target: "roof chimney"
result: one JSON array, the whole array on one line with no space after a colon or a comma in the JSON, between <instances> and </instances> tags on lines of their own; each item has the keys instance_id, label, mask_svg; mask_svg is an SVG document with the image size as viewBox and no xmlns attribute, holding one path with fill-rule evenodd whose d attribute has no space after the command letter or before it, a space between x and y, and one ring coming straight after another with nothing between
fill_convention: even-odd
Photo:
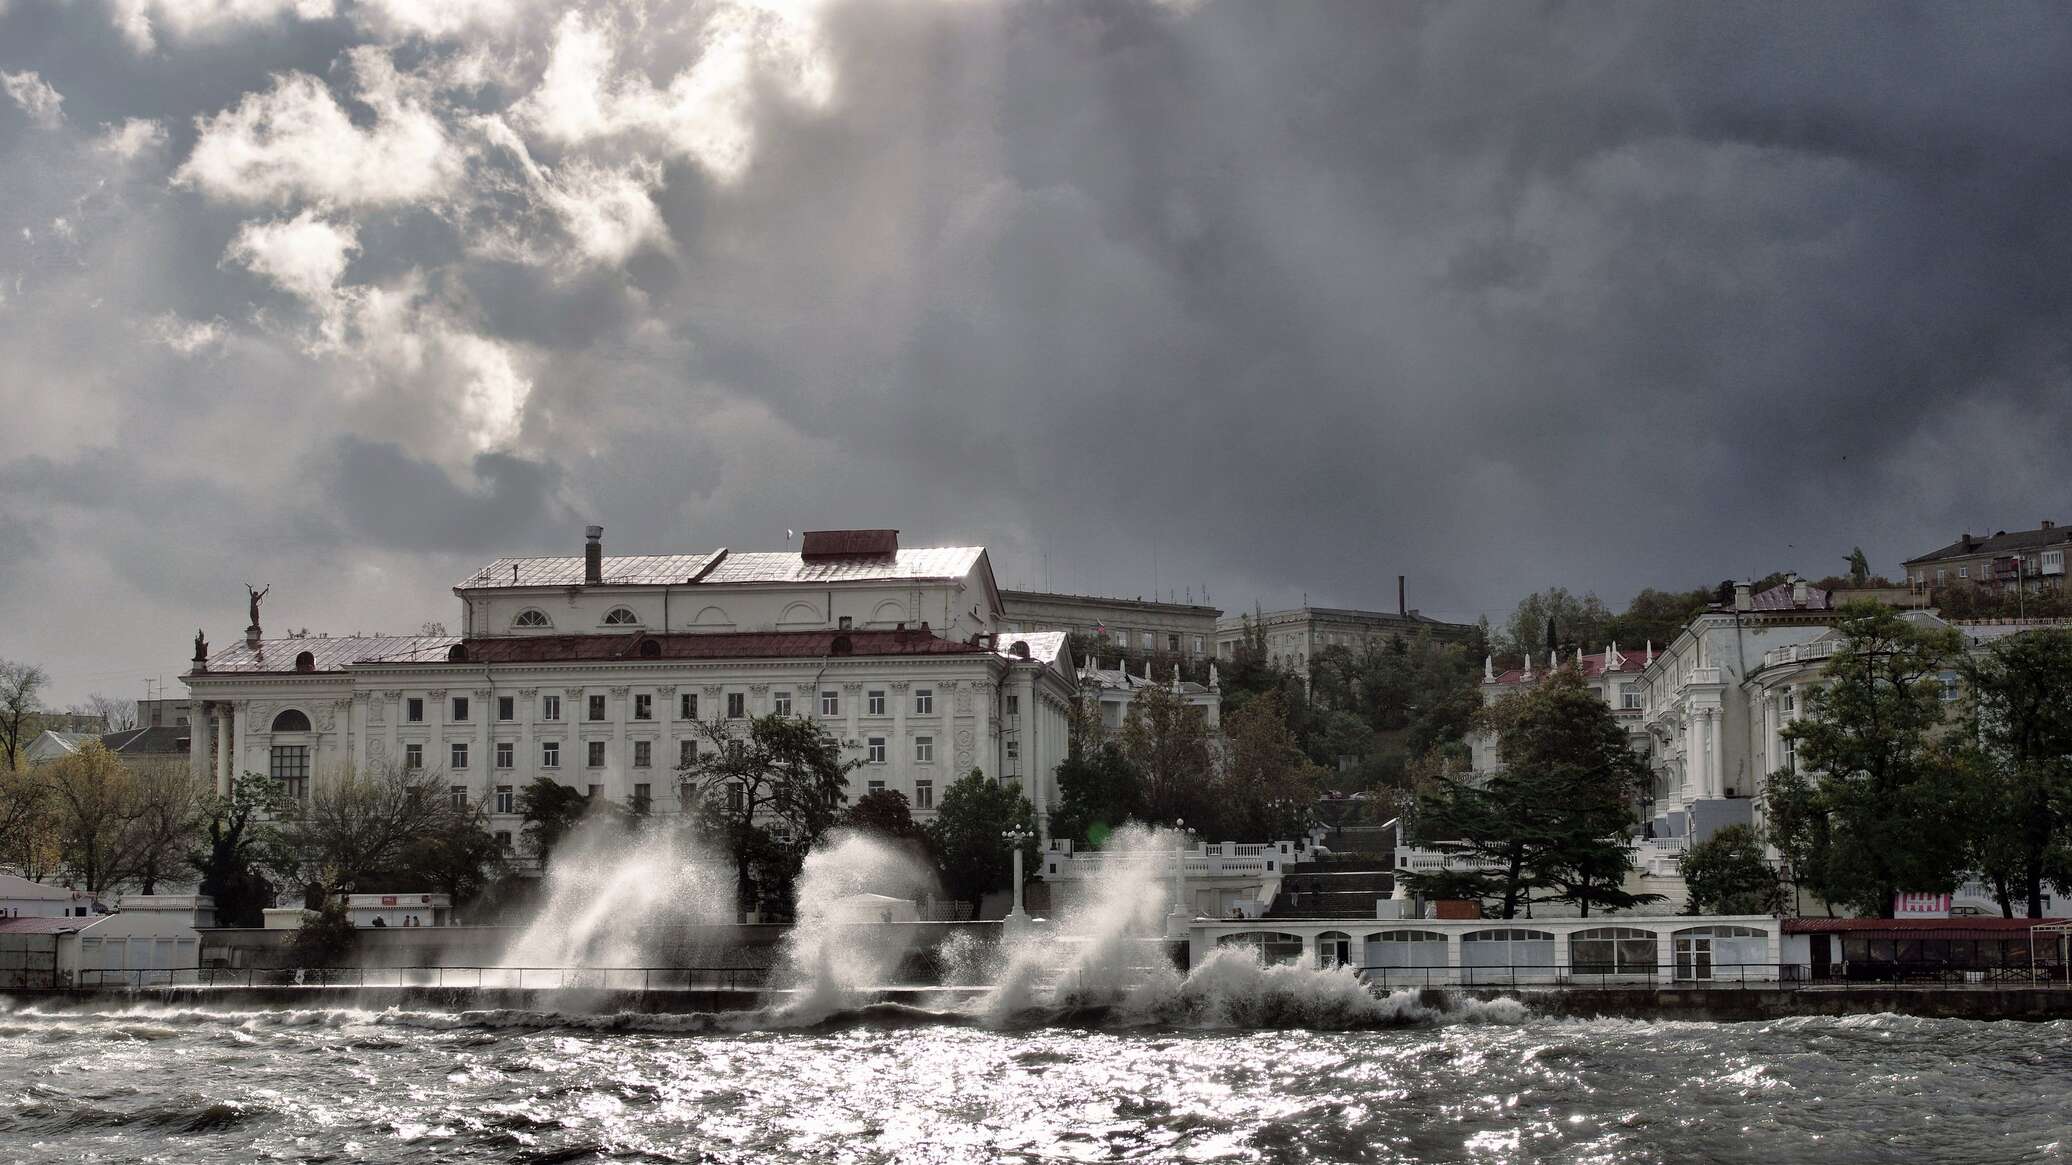
<instances>
[{"instance_id":1,"label":"roof chimney","mask_svg":"<svg viewBox=\"0 0 2072 1165\"><path fill-rule=\"evenodd\" d=\"M1748 580L1741 580L1734 583L1734 608L1738 611L1751 611L1753 607L1753 597L1752 582Z\"/></svg>"},{"instance_id":2,"label":"roof chimney","mask_svg":"<svg viewBox=\"0 0 2072 1165\"><path fill-rule=\"evenodd\" d=\"M2054 520L2045 519L2040 522L2040 529L2045 530L2051 530L2055 528L2056 524Z\"/></svg>"},{"instance_id":3,"label":"roof chimney","mask_svg":"<svg viewBox=\"0 0 2072 1165\"><path fill-rule=\"evenodd\" d=\"M600 525L588 525L586 529L586 539L584 552L585 562L585 583L592 585L601 584L601 567L602 555L601 538L604 528Z\"/></svg>"},{"instance_id":4,"label":"roof chimney","mask_svg":"<svg viewBox=\"0 0 2072 1165\"><path fill-rule=\"evenodd\" d=\"M1791 579L1792 593L1792 603L1795 608L1802 608L1806 606L1809 598L1808 587L1806 580L1795 575Z\"/></svg>"}]
</instances>

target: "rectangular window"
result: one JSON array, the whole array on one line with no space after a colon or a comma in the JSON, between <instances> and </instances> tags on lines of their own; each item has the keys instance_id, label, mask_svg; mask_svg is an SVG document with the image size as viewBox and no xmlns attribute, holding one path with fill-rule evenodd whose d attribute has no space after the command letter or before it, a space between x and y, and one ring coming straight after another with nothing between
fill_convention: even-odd
<instances>
[{"instance_id":1,"label":"rectangular window","mask_svg":"<svg viewBox=\"0 0 2072 1165\"><path fill-rule=\"evenodd\" d=\"M1947 572L1946 568L1936 568L1936 582L1939 586L1947 582Z\"/></svg>"},{"instance_id":2,"label":"rectangular window","mask_svg":"<svg viewBox=\"0 0 2072 1165\"><path fill-rule=\"evenodd\" d=\"M541 767L550 769L558 768L560 755L559 742L554 740L542 740L541 745Z\"/></svg>"},{"instance_id":3,"label":"rectangular window","mask_svg":"<svg viewBox=\"0 0 2072 1165\"><path fill-rule=\"evenodd\" d=\"M772 709L775 715L788 717L792 715L792 694L788 691L773 692L773 704Z\"/></svg>"},{"instance_id":4,"label":"rectangular window","mask_svg":"<svg viewBox=\"0 0 2072 1165\"><path fill-rule=\"evenodd\" d=\"M839 695L837 691L828 690L820 692L820 713L822 717L832 718L839 716Z\"/></svg>"},{"instance_id":5,"label":"rectangular window","mask_svg":"<svg viewBox=\"0 0 2072 1165\"><path fill-rule=\"evenodd\" d=\"M591 800L599 800L603 796L604 786L600 784L587 784L586 797Z\"/></svg>"},{"instance_id":6,"label":"rectangular window","mask_svg":"<svg viewBox=\"0 0 2072 1165\"><path fill-rule=\"evenodd\" d=\"M606 745L605 741L590 741L586 743L587 753L587 767L594 768L600 768L604 766Z\"/></svg>"},{"instance_id":7,"label":"rectangular window","mask_svg":"<svg viewBox=\"0 0 2072 1165\"><path fill-rule=\"evenodd\" d=\"M744 788L739 782L730 782L727 786L727 806L730 811L740 812L744 805Z\"/></svg>"},{"instance_id":8,"label":"rectangular window","mask_svg":"<svg viewBox=\"0 0 2072 1165\"><path fill-rule=\"evenodd\" d=\"M866 693L866 714L870 716L884 716L886 712L885 692L881 690L871 690Z\"/></svg>"},{"instance_id":9,"label":"rectangular window","mask_svg":"<svg viewBox=\"0 0 2072 1165\"><path fill-rule=\"evenodd\" d=\"M1192 640L1192 654L1199 656L1204 653L1204 637L1196 636Z\"/></svg>"},{"instance_id":10,"label":"rectangular window","mask_svg":"<svg viewBox=\"0 0 2072 1165\"><path fill-rule=\"evenodd\" d=\"M307 798L308 760L308 745L291 746L272 746L270 754L269 777L281 784L286 795L294 800L301 801Z\"/></svg>"},{"instance_id":11,"label":"rectangular window","mask_svg":"<svg viewBox=\"0 0 2072 1165\"><path fill-rule=\"evenodd\" d=\"M468 787L464 785L451 785L450 790L450 806L456 810L465 810L468 806Z\"/></svg>"},{"instance_id":12,"label":"rectangular window","mask_svg":"<svg viewBox=\"0 0 2072 1165\"><path fill-rule=\"evenodd\" d=\"M1642 699L1640 689L1635 685L1622 685L1621 690L1621 708L1629 710L1639 710L1642 706Z\"/></svg>"},{"instance_id":13,"label":"rectangular window","mask_svg":"<svg viewBox=\"0 0 2072 1165\"><path fill-rule=\"evenodd\" d=\"M933 763L933 738L929 736L919 736L914 739L914 758L917 763Z\"/></svg>"},{"instance_id":14,"label":"rectangular window","mask_svg":"<svg viewBox=\"0 0 2072 1165\"><path fill-rule=\"evenodd\" d=\"M1952 672L1942 672L1938 678L1940 699L1945 702L1953 702L1958 699L1960 690L1956 673Z\"/></svg>"},{"instance_id":15,"label":"rectangular window","mask_svg":"<svg viewBox=\"0 0 2072 1165\"><path fill-rule=\"evenodd\" d=\"M1020 711L1018 693L1008 693L1006 696L1006 713L1011 716L1018 715Z\"/></svg>"},{"instance_id":16,"label":"rectangular window","mask_svg":"<svg viewBox=\"0 0 2072 1165\"><path fill-rule=\"evenodd\" d=\"M417 697L406 698L406 722L421 723L424 719L424 699Z\"/></svg>"},{"instance_id":17,"label":"rectangular window","mask_svg":"<svg viewBox=\"0 0 2072 1165\"><path fill-rule=\"evenodd\" d=\"M452 742L450 746L450 768L458 770L468 768L468 745L464 742Z\"/></svg>"},{"instance_id":18,"label":"rectangular window","mask_svg":"<svg viewBox=\"0 0 2072 1165\"><path fill-rule=\"evenodd\" d=\"M638 740L633 742L633 767L640 768L647 768L652 767L652 741Z\"/></svg>"},{"instance_id":19,"label":"rectangular window","mask_svg":"<svg viewBox=\"0 0 2072 1165\"><path fill-rule=\"evenodd\" d=\"M698 710L697 695L687 693L680 695L679 700L678 718L684 720L694 720L698 718Z\"/></svg>"},{"instance_id":20,"label":"rectangular window","mask_svg":"<svg viewBox=\"0 0 2072 1165\"><path fill-rule=\"evenodd\" d=\"M1005 742L1005 758L1011 763L1017 761L1019 757L1019 739L1009 739Z\"/></svg>"},{"instance_id":21,"label":"rectangular window","mask_svg":"<svg viewBox=\"0 0 2072 1165\"><path fill-rule=\"evenodd\" d=\"M736 692L726 694L728 719L740 719L745 717L745 694Z\"/></svg>"},{"instance_id":22,"label":"rectangular window","mask_svg":"<svg viewBox=\"0 0 2072 1165\"><path fill-rule=\"evenodd\" d=\"M634 699L634 720L649 720L653 719L652 710L652 696L648 694L635 694Z\"/></svg>"},{"instance_id":23,"label":"rectangular window","mask_svg":"<svg viewBox=\"0 0 2072 1165\"><path fill-rule=\"evenodd\" d=\"M919 779L914 783L915 793L913 807L917 809L933 809L933 792L932 781L927 779Z\"/></svg>"},{"instance_id":24,"label":"rectangular window","mask_svg":"<svg viewBox=\"0 0 2072 1165\"><path fill-rule=\"evenodd\" d=\"M497 720L504 722L515 720L515 697L501 696L497 698Z\"/></svg>"},{"instance_id":25,"label":"rectangular window","mask_svg":"<svg viewBox=\"0 0 2072 1165\"><path fill-rule=\"evenodd\" d=\"M495 745L495 767L499 769L510 769L514 767L515 757L515 743L510 741L498 741Z\"/></svg>"},{"instance_id":26,"label":"rectangular window","mask_svg":"<svg viewBox=\"0 0 2072 1165\"><path fill-rule=\"evenodd\" d=\"M510 785L498 785L495 791L495 812L502 814L510 814L515 812L515 800L514 787Z\"/></svg>"},{"instance_id":27,"label":"rectangular window","mask_svg":"<svg viewBox=\"0 0 2072 1165\"><path fill-rule=\"evenodd\" d=\"M594 722L600 722L606 719L606 697L602 695L587 695L587 720Z\"/></svg>"},{"instance_id":28,"label":"rectangular window","mask_svg":"<svg viewBox=\"0 0 2072 1165\"><path fill-rule=\"evenodd\" d=\"M633 788L630 806L634 814L645 815L650 812L652 804L651 785L647 783L636 783Z\"/></svg>"},{"instance_id":29,"label":"rectangular window","mask_svg":"<svg viewBox=\"0 0 2072 1165\"><path fill-rule=\"evenodd\" d=\"M1180 636L1177 634L1169 634L1167 638L1168 640L1168 651L1176 655L1180 649Z\"/></svg>"},{"instance_id":30,"label":"rectangular window","mask_svg":"<svg viewBox=\"0 0 2072 1165\"><path fill-rule=\"evenodd\" d=\"M882 792L885 788L885 782L882 780L871 780L867 782L867 793L875 793Z\"/></svg>"},{"instance_id":31,"label":"rectangular window","mask_svg":"<svg viewBox=\"0 0 2072 1165\"><path fill-rule=\"evenodd\" d=\"M513 850L513 834L509 831L497 831L494 835L495 842L500 850L508 853Z\"/></svg>"},{"instance_id":32,"label":"rectangular window","mask_svg":"<svg viewBox=\"0 0 2072 1165\"><path fill-rule=\"evenodd\" d=\"M692 765L697 761L698 741L686 739L679 742L679 767Z\"/></svg>"},{"instance_id":33,"label":"rectangular window","mask_svg":"<svg viewBox=\"0 0 2072 1165\"><path fill-rule=\"evenodd\" d=\"M1140 638L1141 647L1147 653L1151 652L1154 648L1154 636L1152 632L1146 631L1141 633Z\"/></svg>"},{"instance_id":34,"label":"rectangular window","mask_svg":"<svg viewBox=\"0 0 2072 1165\"><path fill-rule=\"evenodd\" d=\"M404 765L406 770L413 771L421 770L423 766L423 745L416 743L410 743L404 745Z\"/></svg>"},{"instance_id":35,"label":"rectangular window","mask_svg":"<svg viewBox=\"0 0 2072 1165\"><path fill-rule=\"evenodd\" d=\"M452 721L458 723L467 722L470 717L470 702L468 697L451 697Z\"/></svg>"},{"instance_id":36,"label":"rectangular window","mask_svg":"<svg viewBox=\"0 0 2072 1165\"><path fill-rule=\"evenodd\" d=\"M886 739L882 737L870 737L867 741L867 763L874 764L886 764Z\"/></svg>"},{"instance_id":37,"label":"rectangular window","mask_svg":"<svg viewBox=\"0 0 2072 1165\"><path fill-rule=\"evenodd\" d=\"M1968 565L1960 565L1958 568L1958 578L1963 579L1968 578Z\"/></svg>"},{"instance_id":38,"label":"rectangular window","mask_svg":"<svg viewBox=\"0 0 2072 1165\"><path fill-rule=\"evenodd\" d=\"M914 691L914 715L931 715L933 711L933 694L932 689L921 688Z\"/></svg>"},{"instance_id":39,"label":"rectangular window","mask_svg":"<svg viewBox=\"0 0 2072 1165\"><path fill-rule=\"evenodd\" d=\"M1113 632L1113 637L1117 646L1121 648L1127 649L1128 643L1128 634L1126 630L1118 629Z\"/></svg>"},{"instance_id":40,"label":"rectangular window","mask_svg":"<svg viewBox=\"0 0 2072 1165\"><path fill-rule=\"evenodd\" d=\"M541 720L546 721L559 721L561 717L561 700L559 696L553 695L542 696L541 711Z\"/></svg>"}]
</instances>

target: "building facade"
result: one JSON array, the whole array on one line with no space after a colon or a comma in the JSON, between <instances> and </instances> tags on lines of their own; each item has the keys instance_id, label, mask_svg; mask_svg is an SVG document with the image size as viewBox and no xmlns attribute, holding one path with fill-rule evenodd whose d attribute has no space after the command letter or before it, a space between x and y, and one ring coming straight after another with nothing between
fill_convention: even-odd
<instances>
[{"instance_id":1,"label":"building facade","mask_svg":"<svg viewBox=\"0 0 2072 1165\"><path fill-rule=\"evenodd\" d=\"M1444 642L1468 642L1477 630L1471 625L1445 622L1406 608L1395 613L1304 606L1295 609L1223 618L1217 624L1217 658L1231 661L1250 633L1262 636L1269 664L1308 677L1312 660L1327 648L1337 646L1357 651L1380 646L1396 635L1409 639L1425 632Z\"/></svg>"},{"instance_id":2,"label":"building facade","mask_svg":"<svg viewBox=\"0 0 2072 1165\"><path fill-rule=\"evenodd\" d=\"M1187 705L1199 711L1205 728L1212 734L1220 734L1221 691L1214 662L1209 665L1209 682L1205 684L1185 680L1176 675L1165 678L1155 677L1147 660L1139 674L1130 671L1126 661L1118 661L1115 668L1107 668L1097 659L1082 664L1078 677L1081 697L1094 703L1102 730L1111 735L1119 734L1128 717L1130 704L1138 692L1149 686L1164 685Z\"/></svg>"},{"instance_id":3,"label":"building facade","mask_svg":"<svg viewBox=\"0 0 2072 1165\"><path fill-rule=\"evenodd\" d=\"M1206 660L1214 650L1220 613L1215 607L1192 604L1009 590L1001 592L1003 632L1058 631L1081 634L1101 641L1116 655L1134 657L1169 656L1189 660Z\"/></svg>"},{"instance_id":4,"label":"building facade","mask_svg":"<svg viewBox=\"0 0 2072 1165\"><path fill-rule=\"evenodd\" d=\"M1637 652L1625 652L1614 643L1601 652L1587 655L1579 649L1569 659L1550 656L1547 667L1535 669L1530 660L1522 667L1498 673L1486 659L1482 693L1485 706L1516 693L1528 690L1560 666L1572 666L1590 689L1602 698L1617 720L1628 729L1628 744L1643 758L1650 753L1650 738L1641 723L1643 706L1640 677L1653 658L1652 644ZM1498 767L1496 734L1488 731L1475 731L1468 738L1473 770L1478 776L1494 772Z\"/></svg>"},{"instance_id":5,"label":"building facade","mask_svg":"<svg viewBox=\"0 0 2072 1165\"><path fill-rule=\"evenodd\" d=\"M2072 550L2072 531L2046 519L2034 530L1995 533L1989 536L1975 536L1966 532L1956 542L1904 562L1907 581L1914 589L1930 589L1954 585L1966 585L1997 589L2021 588L2032 591L2053 591L2063 589L2066 573L2067 550Z\"/></svg>"},{"instance_id":6,"label":"building facade","mask_svg":"<svg viewBox=\"0 0 2072 1165\"><path fill-rule=\"evenodd\" d=\"M462 635L264 638L255 623L243 641L210 654L202 642L186 682L200 715L191 717L191 765L223 791L240 772L268 773L296 797L349 770L437 770L458 800L484 803L501 841L520 830L517 791L540 776L654 814L689 811L676 769L712 746L710 725L744 731L749 717L783 713L817 720L859 766L850 776L850 798L878 789L897 790L926 821L947 785L973 769L1023 785L1045 835L1076 679L1062 633L1000 635L1000 597L981 547L900 548L895 531L808 531L799 550L604 557L600 527L591 527L582 557L499 559L454 586Z\"/></svg>"}]
</instances>

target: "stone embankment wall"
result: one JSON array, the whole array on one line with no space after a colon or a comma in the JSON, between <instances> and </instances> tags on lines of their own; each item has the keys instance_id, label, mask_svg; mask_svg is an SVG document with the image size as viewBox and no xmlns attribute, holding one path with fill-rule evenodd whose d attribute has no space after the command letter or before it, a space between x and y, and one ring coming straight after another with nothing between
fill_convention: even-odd
<instances>
[{"instance_id":1,"label":"stone embankment wall","mask_svg":"<svg viewBox=\"0 0 2072 1165\"><path fill-rule=\"evenodd\" d=\"M2061 987L1973 987L1781 986L1760 985L1743 988L1715 988L1461 989L1430 989L1424 993L1426 1005L1444 1009L1456 1007L1461 999L1517 998L1538 1014L1649 1019L1671 1018L1721 1022L1754 1021L1786 1017L1895 1013L1932 1018L2038 1020L2072 1019L2072 989Z\"/></svg>"}]
</instances>

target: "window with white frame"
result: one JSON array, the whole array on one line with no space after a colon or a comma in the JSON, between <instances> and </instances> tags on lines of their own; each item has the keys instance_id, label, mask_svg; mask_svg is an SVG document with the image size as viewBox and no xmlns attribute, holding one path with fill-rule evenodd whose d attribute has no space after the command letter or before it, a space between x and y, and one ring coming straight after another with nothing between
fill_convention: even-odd
<instances>
[{"instance_id":1,"label":"window with white frame","mask_svg":"<svg viewBox=\"0 0 2072 1165\"><path fill-rule=\"evenodd\" d=\"M919 688L914 690L914 705L913 710L915 715L933 715L933 690L928 688Z\"/></svg>"},{"instance_id":2,"label":"window with white frame","mask_svg":"<svg viewBox=\"0 0 2072 1165\"><path fill-rule=\"evenodd\" d=\"M515 697L507 696L499 696L497 700L497 719L503 723L515 720Z\"/></svg>"},{"instance_id":3,"label":"window with white frame","mask_svg":"<svg viewBox=\"0 0 2072 1165\"><path fill-rule=\"evenodd\" d=\"M495 790L495 812L499 814L510 814L515 812L515 794L514 787L510 785L498 785Z\"/></svg>"},{"instance_id":4,"label":"window with white frame","mask_svg":"<svg viewBox=\"0 0 2072 1165\"><path fill-rule=\"evenodd\" d=\"M606 719L606 697L601 694L587 695L587 703L586 720L593 722L600 722Z\"/></svg>"},{"instance_id":5,"label":"window with white frame","mask_svg":"<svg viewBox=\"0 0 2072 1165\"><path fill-rule=\"evenodd\" d=\"M884 791L886 785L883 780L869 780L867 783L866 794L878 793Z\"/></svg>"},{"instance_id":6,"label":"window with white frame","mask_svg":"<svg viewBox=\"0 0 2072 1165\"><path fill-rule=\"evenodd\" d=\"M635 694L634 699L634 712L633 719L638 720L649 720L653 719L652 702L652 696L648 694Z\"/></svg>"},{"instance_id":7,"label":"window with white frame","mask_svg":"<svg viewBox=\"0 0 2072 1165\"><path fill-rule=\"evenodd\" d=\"M420 723L424 721L424 699L419 697L410 697L405 700L405 718L407 722Z\"/></svg>"},{"instance_id":8,"label":"window with white frame","mask_svg":"<svg viewBox=\"0 0 2072 1165\"><path fill-rule=\"evenodd\" d=\"M269 761L269 776L281 785L286 796L297 801L306 799L308 790L309 760L309 749L307 745L284 746L271 746Z\"/></svg>"},{"instance_id":9,"label":"window with white frame","mask_svg":"<svg viewBox=\"0 0 2072 1165\"><path fill-rule=\"evenodd\" d=\"M870 764L886 764L886 737L869 737L866 744L866 761Z\"/></svg>"},{"instance_id":10,"label":"window with white frame","mask_svg":"<svg viewBox=\"0 0 2072 1165\"><path fill-rule=\"evenodd\" d=\"M423 745L419 743L405 743L404 748L404 768L409 771L423 770Z\"/></svg>"},{"instance_id":11,"label":"window with white frame","mask_svg":"<svg viewBox=\"0 0 2072 1165\"><path fill-rule=\"evenodd\" d=\"M451 742L450 747L450 768L457 770L468 768L468 744L464 742Z\"/></svg>"},{"instance_id":12,"label":"window with white frame","mask_svg":"<svg viewBox=\"0 0 2072 1165\"><path fill-rule=\"evenodd\" d=\"M678 718L682 720L696 720L698 716L698 704L696 694L684 693L679 696Z\"/></svg>"},{"instance_id":13,"label":"window with white frame","mask_svg":"<svg viewBox=\"0 0 2072 1165\"><path fill-rule=\"evenodd\" d=\"M587 741L586 746L587 751L586 764L588 768L599 768L604 767L606 760L606 741Z\"/></svg>"},{"instance_id":14,"label":"window with white frame","mask_svg":"<svg viewBox=\"0 0 2072 1165\"><path fill-rule=\"evenodd\" d=\"M495 745L494 759L496 769L510 769L514 767L515 757L515 743L511 741L497 741Z\"/></svg>"},{"instance_id":15,"label":"window with white frame","mask_svg":"<svg viewBox=\"0 0 2072 1165\"><path fill-rule=\"evenodd\" d=\"M919 809L933 809L933 785L931 780L925 779L919 779L914 782L915 795L913 807Z\"/></svg>"},{"instance_id":16,"label":"window with white frame","mask_svg":"<svg viewBox=\"0 0 2072 1165\"><path fill-rule=\"evenodd\" d=\"M886 705L885 692L881 690L869 690L866 694L866 715L873 716L884 716L886 712Z\"/></svg>"},{"instance_id":17,"label":"window with white frame","mask_svg":"<svg viewBox=\"0 0 2072 1165\"><path fill-rule=\"evenodd\" d=\"M527 609L519 613L513 620L513 626L518 628L533 629L551 628L551 621L545 613L536 609Z\"/></svg>"},{"instance_id":18,"label":"window with white frame","mask_svg":"<svg viewBox=\"0 0 2072 1165\"><path fill-rule=\"evenodd\" d=\"M541 708L541 720L546 721L559 721L561 717L561 701L558 695L547 695L542 697Z\"/></svg>"},{"instance_id":19,"label":"window with white frame","mask_svg":"<svg viewBox=\"0 0 2072 1165\"><path fill-rule=\"evenodd\" d=\"M776 715L789 717L792 713L792 693L788 691L773 692L773 711Z\"/></svg>"},{"instance_id":20,"label":"window with white frame","mask_svg":"<svg viewBox=\"0 0 2072 1165\"><path fill-rule=\"evenodd\" d=\"M652 742L647 740L635 740L633 744L633 758L632 763L634 768L647 768L652 767Z\"/></svg>"},{"instance_id":21,"label":"window with white frame","mask_svg":"<svg viewBox=\"0 0 2072 1165\"><path fill-rule=\"evenodd\" d=\"M1006 696L1006 713L1011 716L1018 715L1020 711L1018 693L1009 692Z\"/></svg>"},{"instance_id":22,"label":"window with white frame","mask_svg":"<svg viewBox=\"0 0 2072 1165\"><path fill-rule=\"evenodd\" d=\"M451 785L449 791L451 808L458 810L465 810L469 804L468 789L467 785Z\"/></svg>"},{"instance_id":23,"label":"window with white frame","mask_svg":"<svg viewBox=\"0 0 2072 1165\"><path fill-rule=\"evenodd\" d=\"M468 697L460 696L451 697L452 720L458 724L469 720L471 712L470 701Z\"/></svg>"},{"instance_id":24,"label":"window with white frame","mask_svg":"<svg viewBox=\"0 0 2072 1165\"><path fill-rule=\"evenodd\" d=\"M629 806L636 815L646 815L651 811L652 803L652 786L648 783L635 783L629 802Z\"/></svg>"},{"instance_id":25,"label":"window with white frame","mask_svg":"<svg viewBox=\"0 0 2072 1165\"><path fill-rule=\"evenodd\" d=\"M726 695L727 719L740 719L745 717L745 693L733 692Z\"/></svg>"},{"instance_id":26,"label":"window with white frame","mask_svg":"<svg viewBox=\"0 0 2072 1165\"><path fill-rule=\"evenodd\" d=\"M1961 564L1958 568L1958 578L1963 579L1968 578L1968 564Z\"/></svg>"},{"instance_id":27,"label":"window with white frame","mask_svg":"<svg viewBox=\"0 0 2072 1165\"><path fill-rule=\"evenodd\" d=\"M679 767L690 766L697 761L698 745L696 740L686 739L679 741Z\"/></svg>"},{"instance_id":28,"label":"window with white frame","mask_svg":"<svg viewBox=\"0 0 2072 1165\"><path fill-rule=\"evenodd\" d=\"M604 625L612 626L627 625L635 625L639 623L639 618L627 607L615 607L606 614L603 621Z\"/></svg>"},{"instance_id":29,"label":"window with white frame","mask_svg":"<svg viewBox=\"0 0 2072 1165\"><path fill-rule=\"evenodd\" d=\"M839 692L834 690L822 690L820 694L820 716L827 718L839 717L840 711Z\"/></svg>"},{"instance_id":30,"label":"window with white frame","mask_svg":"<svg viewBox=\"0 0 2072 1165\"><path fill-rule=\"evenodd\" d=\"M542 740L541 745L541 767L551 769L559 767L560 753L560 743L556 740Z\"/></svg>"},{"instance_id":31,"label":"window with white frame","mask_svg":"<svg viewBox=\"0 0 2072 1165\"><path fill-rule=\"evenodd\" d=\"M932 763L934 758L933 738L929 736L917 736L914 740L914 758L917 763Z\"/></svg>"}]
</instances>

